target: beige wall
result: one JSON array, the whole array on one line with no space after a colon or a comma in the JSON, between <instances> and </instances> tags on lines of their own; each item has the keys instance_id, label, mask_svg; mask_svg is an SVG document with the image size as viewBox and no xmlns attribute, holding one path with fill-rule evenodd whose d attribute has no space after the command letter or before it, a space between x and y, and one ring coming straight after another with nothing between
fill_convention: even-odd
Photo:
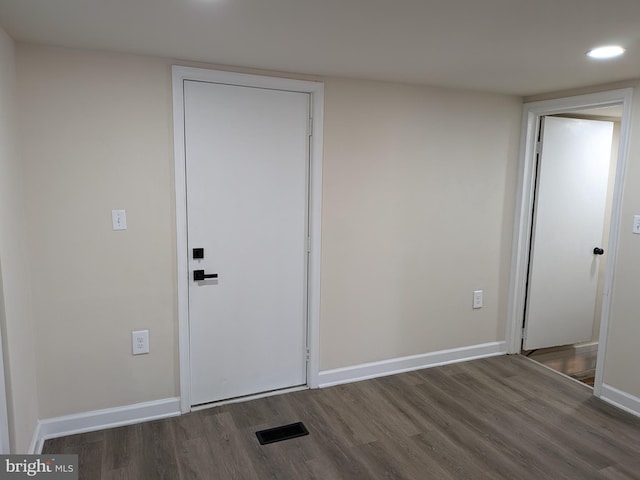
<instances>
[{"instance_id":1,"label":"beige wall","mask_svg":"<svg viewBox=\"0 0 640 480\"><path fill-rule=\"evenodd\" d=\"M325 132L321 323L320 330L321 370L458 347L504 340L507 293L521 101L513 97L480 94L432 88L332 79L325 84ZM485 308L472 310L472 291L484 288Z\"/></svg>"},{"instance_id":2,"label":"beige wall","mask_svg":"<svg viewBox=\"0 0 640 480\"><path fill-rule=\"evenodd\" d=\"M640 98L636 90L634 95L628 160L625 178L621 222L619 226L619 244L615 267L615 276L612 294L612 306L610 315L605 363L604 383L640 398L640 377L637 370L638 358L638 346L640 339L640 323L637 312L638 289L640 274L640 236L631 233L633 215L640 214L640 192L636 185L640 179ZM634 82L633 88L640 88L640 82Z\"/></svg>"},{"instance_id":3,"label":"beige wall","mask_svg":"<svg viewBox=\"0 0 640 480\"><path fill-rule=\"evenodd\" d=\"M24 150L38 356L38 381L41 418L178 396L177 332L171 93L170 60L20 45L18 49L20 144ZM521 100L513 97L361 81L325 79L325 133L320 361L322 370L504 339ZM130 331L139 328L151 329L151 355L135 357L130 355ZM110 210L126 208L129 228L126 232L111 232ZM485 290L485 308L471 310L472 290Z\"/></svg>"},{"instance_id":4,"label":"beige wall","mask_svg":"<svg viewBox=\"0 0 640 480\"><path fill-rule=\"evenodd\" d=\"M621 218L619 226L619 242L615 268L615 275L611 297L611 307L608 325L604 377L604 383L636 397L640 397L640 377L637 373L638 353L638 341L640 337L640 323L638 319L636 302L638 295L638 278L640 278L640 236L631 233L633 215L640 214L640 191L636 186L640 178L640 98L637 91L640 81L631 81L570 91L558 92L529 98L525 101L535 101L610 90L621 88L635 88L634 94L628 156L623 191Z\"/></svg>"},{"instance_id":5,"label":"beige wall","mask_svg":"<svg viewBox=\"0 0 640 480\"><path fill-rule=\"evenodd\" d=\"M40 417L44 418L177 396L178 392L177 328L172 142L171 75L166 61L137 57L19 46L17 68L19 81L18 98L20 111L19 134L26 179L29 246L38 357L38 382ZM131 330L149 328L151 354L131 356ZM128 230L115 232L111 228L111 209L127 209Z\"/></svg>"},{"instance_id":6,"label":"beige wall","mask_svg":"<svg viewBox=\"0 0 640 480\"><path fill-rule=\"evenodd\" d=\"M23 453L28 451L38 416L38 408L36 382L36 357L34 348L28 265L29 252L26 245L25 210L23 200L22 173L16 147L15 128L15 69L14 46L12 40L0 28L0 329L2 334L7 396L11 451Z\"/></svg>"},{"instance_id":7,"label":"beige wall","mask_svg":"<svg viewBox=\"0 0 640 480\"><path fill-rule=\"evenodd\" d=\"M38 352L38 390L41 418L170 397L178 394L178 380L170 65L170 60L19 45L18 51L19 101L20 113L19 138L24 160L33 300ZM343 79L326 79L321 322L321 370L504 339L520 111L519 98ZM606 363L605 383L640 397L640 383L632 368L640 325L634 315L635 279L640 269L640 237L629 234L631 215L640 213L640 193L631 186L640 173L640 112L640 99L636 98ZM131 329L150 328L152 354L139 357L129 355ZM111 232L110 209L127 208L129 231ZM485 289L485 309L471 310L471 290ZM15 431L29 431L29 414L18 414L24 424ZM19 386L23 392L36 392L29 379ZM36 408L34 399L19 407L30 413ZM29 322L15 338L29 339ZM2 263L5 298L8 290L4 254ZM22 352L25 367L35 356ZM21 287L23 299L29 288Z\"/></svg>"}]
</instances>

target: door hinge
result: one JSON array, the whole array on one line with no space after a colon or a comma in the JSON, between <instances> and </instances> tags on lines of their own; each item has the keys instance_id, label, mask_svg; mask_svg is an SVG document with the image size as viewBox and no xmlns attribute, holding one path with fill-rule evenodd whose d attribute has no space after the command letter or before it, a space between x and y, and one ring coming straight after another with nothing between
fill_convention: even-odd
<instances>
[{"instance_id":1,"label":"door hinge","mask_svg":"<svg viewBox=\"0 0 640 480\"><path fill-rule=\"evenodd\" d=\"M542 149L542 141L537 141L536 144L535 152L536 154L540 154Z\"/></svg>"},{"instance_id":2,"label":"door hinge","mask_svg":"<svg viewBox=\"0 0 640 480\"><path fill-rule=\"evenodd\" d=\"M309 362L310 358L310 352L308 348L306 350L306 361Z\"/></svg>"},{"instance_id":3,"label":"door hinge","mask_svg":"<svg viewBox=\"0 0 640 480\"><path fill-rule=\"evenodd\" d=\"M307 237L306 246L307 252L310 252L311 250L311 239L309 236Z\"/></svg>"},{"instance_id":4,"label":"door hinge","mask_svg":"<svg viewBox=\"0 0 640 480\"><path fill-rule=\"evenodd\" d=\"M309 137L313 136L313 118L310 117L308 123L308 131L307 133Z\"/></svg>"}]
</instances>

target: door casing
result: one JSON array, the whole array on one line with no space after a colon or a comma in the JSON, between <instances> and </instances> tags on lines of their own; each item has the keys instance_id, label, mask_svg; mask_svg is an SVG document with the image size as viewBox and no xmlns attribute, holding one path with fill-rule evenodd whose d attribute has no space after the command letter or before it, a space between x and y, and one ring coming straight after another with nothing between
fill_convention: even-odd
<instances>
[{"instance_id":1,"label":"door casing","mask_svg":"<svg viewBox=\"0 0 640 480\"><path fill-rule=\"evenodd\" d=\"M539 133L540 117L592 108L620 105L623 107L612 208L608 254L603 295L594 395L600 396L602 387L608 323L610 308L610 294L614 276L621 215L622 191L626 169L630 128L632 89L629 88L528 103L523 108L520 154L513 243L506 331L507 353L519 354L522 335L529 255L535 182L536 145Z\"/></svg>"},{"instance_id":2,"label":"door casing","mask_svg":"<svg viewBox=\"0 0 640 480\"><path fill-rule=\"evenodd\" d=\"M187 236L187 213L185 169L184 81L188 80L221 83L231 85L246 86L309 93L311 98L312 135L310 141L309 202L309 224L310 246L308 270L308 338L309 360L307 366L307 381L310 388L318 387L319 358L320 262L321 242L322 164L324 85L320 82L316 82L246 74L179 66L172 66L173 101L176 223L177 270L178 292L178 322L180 377L180 401L182 414L191 410L190 387L188 286L189 282Z\"/></svg>"}]
</instances>

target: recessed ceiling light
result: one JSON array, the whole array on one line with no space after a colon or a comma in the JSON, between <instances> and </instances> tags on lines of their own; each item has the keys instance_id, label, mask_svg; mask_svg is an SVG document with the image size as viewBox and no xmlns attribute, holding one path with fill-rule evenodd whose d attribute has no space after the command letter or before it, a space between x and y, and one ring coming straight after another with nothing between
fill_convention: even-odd
<instances>
[{"instance_id":1,"label":"recessed ceiling light","mask_svg":"<svg viewBox=\"0 0 640 480\"><path fill-rule=\"evenodd\" d=\"M606 59L616 57L621 55L626 51L623 47L616 45L612 45L608 46L604 46L595 48L587 52L587 56L597 59Z\"/></svg>"}]
</instances>

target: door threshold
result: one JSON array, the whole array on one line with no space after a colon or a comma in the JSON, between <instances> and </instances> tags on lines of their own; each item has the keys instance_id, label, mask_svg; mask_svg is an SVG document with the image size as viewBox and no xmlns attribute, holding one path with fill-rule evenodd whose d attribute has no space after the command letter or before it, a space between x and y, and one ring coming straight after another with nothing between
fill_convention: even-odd
<instances>
[{"instance_id":1,"label":"door threshold","mask_svg":"<svg viewBox=\"0 0 640 480\"><path fill-rule=\"evenodd\" d=\"M190 411L194 412L229 404L237 403L259 399L277 395L296 392L309 389L308 385L298 386L275 390L248 395L202 404L192 405Z\"/></svg>"}]
</instances>

